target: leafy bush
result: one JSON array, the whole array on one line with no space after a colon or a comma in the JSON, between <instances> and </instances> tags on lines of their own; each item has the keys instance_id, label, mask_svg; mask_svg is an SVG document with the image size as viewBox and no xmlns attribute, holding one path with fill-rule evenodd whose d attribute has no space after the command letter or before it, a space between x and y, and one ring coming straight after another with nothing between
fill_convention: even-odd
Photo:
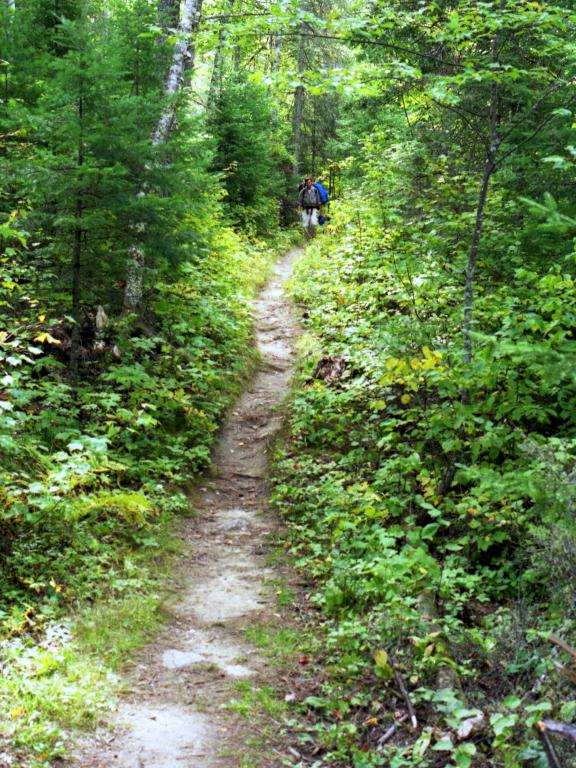
<instances>
[{"instance_id":1,"label":"leafy bush","mask_svg":"<svg viewBox=\"0 0 576 768\"><path fill-rule=\"evenodd\" d=\"M474 366L463 361L460 332L459 275L445 260L445 239L439 244L431 230L444 225L410 216L406 196L400 189L396 198L369 197L373 206L356 206L355 193L334 211L329 236L310 248L296 269L292 294L305 307L308 332L290 417L289 437L276 458L275 502L290 523L291 547L302 567L317 580L314 601L325 615L325 652L331 675L324 687L327 708L336 707L342 717L335 726L326 711L314 717L313 740L334 765L392 765L435 764L432 754L446 753L446 763L468 766L501 759L510 764L542 764L543 756L529 725L550 712L560 716L567 697L555 676L545 628L575 638L572 570L574 533L572 514L576 351L572 259L536 270L518 266L510 281L495 268L476 305ZM377 697L390 669L374 660L378 648L390 655L409 686L417 709L429 727L381 756L370 742L370 728L357 726L373 716L365 699L344 714L337 703L363 684L366 698ZM485 741L455 739L458 723L483 710L492 713L482 728ZM365 202L379 173L402 177L406 167L372 164L367 182L357 193ZM388 709L397 697L393 684L384 698ZM433 214L438 217L447 207L441 200ZM516 714L521 701L526 722Z\"/></svg>"}]
</instances>

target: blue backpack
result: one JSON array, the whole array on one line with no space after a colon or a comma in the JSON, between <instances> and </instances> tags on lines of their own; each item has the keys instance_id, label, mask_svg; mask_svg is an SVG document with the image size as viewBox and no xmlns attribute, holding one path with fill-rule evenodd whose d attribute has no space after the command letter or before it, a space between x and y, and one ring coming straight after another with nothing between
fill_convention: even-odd
<instances>
[{"instance_id":1,"label":"blue backpack","mask_svg":"<svg viewBox=\"0 0 576 768\"><path fill-rule=\"evenodd\" d=\"M329 202L329 195L326 189L321 183L317 181L314 185L318 191L320 196L320 200L323 205Z\"/></svg>"}]
</instances>

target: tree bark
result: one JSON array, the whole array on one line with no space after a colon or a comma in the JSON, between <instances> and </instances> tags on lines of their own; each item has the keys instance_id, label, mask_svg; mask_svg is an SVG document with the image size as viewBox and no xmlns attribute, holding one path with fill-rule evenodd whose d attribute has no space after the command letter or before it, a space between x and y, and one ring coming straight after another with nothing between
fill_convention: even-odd
<instances>
[{"instance_id":1,"label":"tree bark","mask_svg":"<svg viewBox=\"0 0 576 768\"><path fill-rule=\"evenodd\" d=\"M168 102L158 121L152 135L152 146L158 146L166 142L171 132L176 114L177 104L175 97L184 78L185 69L193 67L195 56L195 45L188 40L197 23L201 12L202 0L186 0L179 25L179 38L174 47L172 62L166 77L163 96ZM124 312L137 311L141 306L144 288L145 256L141 246L133 246L130 250L127 266L126 284L124 296ZM136 230L142 232L144 228L143 224L138 224ZM138 195L145 195L142 189Z\"/></svg>"},{"instance_id":2,"label":"tree bark","mask_svg":"<svg viewBox=\"0 0 576 768\"><path fill-rule=\"evenodd\" d=\"M304 86L298 85L295 91L294 120L294 160L293 173L295 178L297 178L301 170L302 131L301 133L304 96ZM304 65L304 37L305 23L302 21L299 40L297 66L298 80L302 76Z\"/></svg>"},{"instance_id":3,"label":"tree bark","mask_svg":"<svg viewBox=\"0 0 576 768\"><path fill-rule=\"evenodd\" d=\"M282 30L278 30L276 33L274 45L274 64L273 71L277 74L280 70L281 57L282 35Z\"/></svg>"},{"instance_id":4,"label":"tree bark","mask_svg":"<svg viewBox=\"0 0 576 768\"><path fill-rule=\"evenodd\" d=\"M179 39L175 44L171 65L166 78L164 90L164 97L171 100L161 115L152 138L153 145L157 146L166 141L170 133L176 110L176 103L173 97L178 92L184 77L184 73L187 68L193 67L195 55L195 46L188 39L198 20L201 10L202 0L186 0L179 30Z\"/></svg>"},{"instance_id":5,"label":"tree bark","mask_svg":"<svg viewBox=\"0 0 576 768\"><path fill-rule=\"evenodd\" d=\"M494 165L491 157L487 157L485 163L480 191L477 206L474 231L467 263L466 274L464 309L464 322L463 326L464 342L464 357L467 364L471 363L473 358L471 337L473 321L474 278L480 240L483 226L489 184L494 169Z\"/></svg>"},{"instance_id":6,"label":"tree bark","mask_svg":"<svg viewBox=\"0 0 576 768\"><path fill-rule=\"evenodd\" d=\"M224 45L226 38L226 29L229 19L229 14L232 14L234 10L234 0L229 0L228 5L228 13L224 14L222 18L217 46L215 52L207 102L208 109L211 110L216 102L218 93L221 89L223 72L224 56Z\"/></svg>"},{"instance_id":7,"label":"tree bark","mask_svg":"<svg viewBox=\"0 0 576 768\"><path fill-rule=\"evenodd\" d=\"M0 23L3 27L0 39L0 73L3 83L3 100L4 106L7 106L9 98L9 72L10 62L3 58L8 55L4 50L5 41L9 40L12 33L12 27L14 23L15 11L15 3L9 0L6 4L6 8L0 8Z\"/></svg>"},{"instance_id":8,"label":"tree bark","mask_svg":"<svg viewBox=\"0 0 576 768\"><path fill-rule=\"evenodd\" d=\"M237 73L240 71L241 63L241 49L239 45L234 46L234 72Z\"/></svg>"},{"instance_id":9,"label":"tree bark","mask_svg":"<svg viewBox=\"0 0 576 768\"><path fill-rule=\"evenodd\" d=\"M474 279L480 241L483 227L489 184L496 167L496 157L500 141L498 133L498 116L499 94L497 82L492 82L490 92L489 139L477 206L474 230L466 268L463 332L464 340L464 359L466 364L470 364L473 358L472 339L474 292ZM495 38L492 47L492 62L497 65L497 42ZM468 397L466 391L463 391L463 401L467 401Z\"/></svg>"},{"instance_id":10,"label":"tree bark","mask_svg":"<svg viewBox=\"0 0 576 768\"><path fill-rule=\"evenodd\" d=\"M71 335L70 358L70 370L73 381L77 380L79 371L80 351L81 298L81 268L83 228L82 227L83 197L81 187L76 191L75 212L74 241L72 260L72 285L71 289L73 326ZM83 83L81 79L79 85L77 113L79 128L77 154L77 169L83 168L84 163L84 94Z\"/></svg>"}]
</instances>

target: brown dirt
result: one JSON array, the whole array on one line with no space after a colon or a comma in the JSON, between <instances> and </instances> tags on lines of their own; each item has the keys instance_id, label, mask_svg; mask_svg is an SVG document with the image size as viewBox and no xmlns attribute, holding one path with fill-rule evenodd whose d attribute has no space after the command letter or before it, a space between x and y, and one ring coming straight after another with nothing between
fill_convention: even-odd
<instances>
[{"instance_id":1,"label":"brown dirt","mask_svg":"<svg viewBox=\"0 0 576 768\"><path fill-rule=\"evenodd\" d=\"M282 289L299 249L294 249L274 268L274 274L254 306L257 344L263 358L257 374L228 416L214 453L214 474L198 488L193 504L199 513L183 527L184 552L173 579L177 593L168 606L171 617L162 632L139 655L134 671L126 682L129 693L121 700L110 730L103 730L78 752L71 764L77 768L225 768L238 764L246 735L220 706L234 695L233 684L238 680L273 676L264 659L243 639L245 627L271 619L276 609L266 582L275 574L265 563L266 537L279 525L268 508L268 448L282 421L281 405L289 389L294 361L293 345L299 329Z\"/></svg>"}]
</instances>

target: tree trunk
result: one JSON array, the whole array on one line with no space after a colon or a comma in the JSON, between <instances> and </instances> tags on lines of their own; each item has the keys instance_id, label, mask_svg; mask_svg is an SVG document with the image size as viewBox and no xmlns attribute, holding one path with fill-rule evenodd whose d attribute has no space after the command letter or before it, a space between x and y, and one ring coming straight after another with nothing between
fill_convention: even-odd
<instances>
[{"instance_id":1,"label":"tree trunk","mask_svg":"<svg viewBox=\"0 0 576 768\"><path fill-rule=\"evenodd\" d=\"M311 172L315 177L316 173L317 142L317 132L316 128L317 124L316 107L316 101L312 99L312 130L311 153Z\"/></svg>"},{"instance_id":2,"label":"tree trunk","mask_svg":"<svg viewBox=\"0 0 576 768\"><path fill-rule=\"evenodd\" d=\"M217 46L214 55L214 59L208 94L207 103L207 108L210 112L215 104L222 85L222 76L223 54L224 33L223 29L221 29ZM225 22L223 19L223 25Z\"/></svg>"},{"instance_id":3,"label":"tree trunk","mask_svg":"<svg viewBox=\"0 0 576 768\"><path fill-rule=\"evenodd\" d=\"M282 30L278 30L275 37L274 50L274 64L273 71L277 74L280 70L281 57L282 35Z\"/></svg>"},{"instance_id":4,"label":"tree trunk","mask_svg":"<svg viewBox=\"0 0 576 768\"><path fill-rule=\"evenodd\" d=\"M188 39L199 19L202 4L202 0L186 0L181 18L179 29L179 38L175 45L171 65L166 77L163 96L168 102L158 121L152 135L152 146L158 146L166 142L171 132L176 114L177 103L175 97L183 81L185 69L194 67L195 47ZM124 312L137 311L141 306L144 288L145 256L140 246L133 246L130 251L127 267L126 286L124 296ZM136 226L137 231L142 231L144 225L140 224ZM145 195L142 189L138 195Z\"/></svg>"},{"instance_id":5,"label":"tree trunk","mask_svg":"<svg viewBox=\"0 0 576 768\"><path fill-rule=\"evenodd\" d=\"M9 95L9 72L10 62L6 60L8 53L4 50L5 43L9 51L8 42L12 34L12 28L14 23L15 9L15 3L8 0L5 8L0 8L0 77L2 78L3 102L6 107L8 105Z\"/></svg>"},{"instance_id":6,"label":"tree trunk","mask_svg":"<svg viewBox=\"0 0 576 768\"><path fill-rule=\"evenodd\" d=\"M74 241L72 260L72 285L71 289L72 305L72 317L74 322L71 335L70 360L70 370L73 381L77 380L79 371L80 351L81 298L81 264L83 227L82 229L83 196L81 188L76 191L75 212ZM83 134L84 120L84 104L83 81L79 82L78 105L78 112L79 134L77 152L77 169L83 168L84 163L84 138ZM79 176L78 183L82 183Z\"/></svg>"},{"instance_id":7,"label":"tree trunk","mask_svg":"<svg viewBox=\"0 0 576 768\"><path fill-rule=\"evenodd\" d=\"M198 20L201 10L202 0L186 0L179 30L179 39L175 44L171 65L165 81L164 97L171 100L160 117L152 138L152 142L154 146L164 143L168 138L174 120L176 109L176 102L174 98L180 87L184 77L185 69L193 67L195 52L195 46L188 39Z\"/></svg>"},{"instance_id":8,"label":"tree trunk","mask_svg":"<svg viewBox=\"0 0 576 768\"><path fill-rule=\"evenodd\" d=\"M464 323L463 327L464 341L464 357L467 364L472 363L472 343L471 336L473 320L474 278L479 245L482 231L489 184L494 168L492 157L486 157L483 175L477 206L474 231L467 263L466 274L464 310Z\"/></svg>"},{"instance_id":9,"label":"tree trunk","mask_svg":"<svg viewBox=\"0 0 576 768\"><path fill-rule=\"evenodd\" d=\"M293 172L295 179L299 176L301 169L302 134L301 132L304 95L304 86L298 85L295 91L294 120L294 161ZM298 80L302 76L304 65L304 36L305 22L301 23L301 33L299 39L297 66Z\"/></svg>"},{"instance_id":10,"label":"tree trunk","mask_svg":"<svg viewBox=\"0 0 576 768\"><path fill-rule=\"evenodd\" d=\"M483 227L485 211L490 180L496 166L496 157L500 141L498 133L498 109L499 97L498 86L497 82L492 82L490 92L489 140L476 211L475 226L467 263L465 288L463 329L464 343L464 362L469 365L473 360L472 339L474 292L474 278L479 246ZM497 65L497 42L495 38L492 47L492 62ZM468 395L465 389L462 397L463 401L468 401Z\"/></svg>"},{"instance_id":11,"label":"tree trunk","mask_svg":"<svg viewBox=\"0 0 576 768\"><path fill-rule=\"evenodd\" d=\"M234 6L234 0L229 0L228 5L228 13L223 16L220 29L218 43L215 52L207 102L208 110L211 110L216 102L218 93L221 89L223 72L224 56L224 45L226 37L226 29L229 19L228 14L233 14Z\"/></svg>"}]
</instances>

